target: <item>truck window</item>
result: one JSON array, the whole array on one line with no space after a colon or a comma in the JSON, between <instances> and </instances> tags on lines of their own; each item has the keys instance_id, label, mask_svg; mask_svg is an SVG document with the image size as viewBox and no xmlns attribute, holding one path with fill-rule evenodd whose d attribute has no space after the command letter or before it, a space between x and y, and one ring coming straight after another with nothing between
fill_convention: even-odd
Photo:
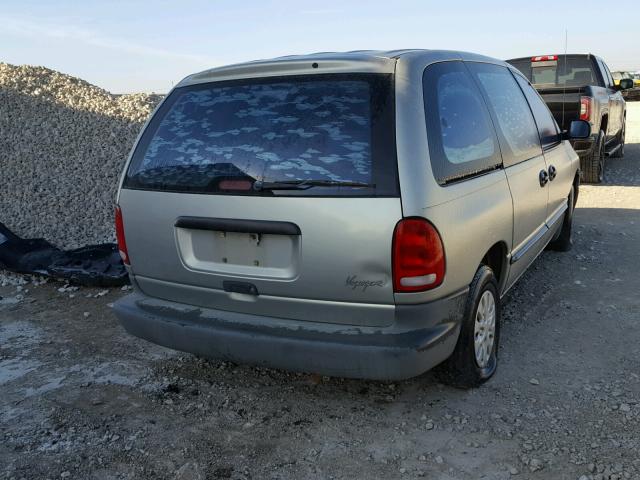
<instances>
[{"instance_id":1,"label":"truck window","mask_svg":"<svg viewBox=\"0 0 640 480\"><path fill-rule=\"evenodd\" d=\"M527 80L520 75L514 73L514 76L518 82L530 106L536 122L543 150L547 149L560 143L560 138L559 129L556 122L546 104L534 88L530 84Z\"/></svg>"},{"instance_id":2,"label":"truck window","mask_svg":"<svg viewBox=\"0 0 640 480\"><path fill-rule=\"evenodd\" d=\"M536 84L555 84L557 80L556 81L557 69L557 62L553 62L553 65L532 65L532 81Z\"/></svg>"},{"instance_id":3,"label":"truck window","mask_svg":"<svg viewBox=\"0 0 640 480\"><path fill-rule=\"evenodd\" d=\"M444 184L498 167L502 162L490 116L481 94L474 81L461 61L437 63L426 68L423 75L424 100L430 157L435 176L440 184Z\"/></svg>"},{"instance_id":4,"label":"truck window","mask_svg":"<svg viewBox=\"0 0 640 480\"><path fill-rule=\"evenodd\" d=\"M559 57L558 66L557 84L561 86L566 84L568 86L581 86L598 83L596 76L594 74L591 61L586 57L576 57L566 56L568 57ZM531 83L538 83L537 80ZM566 58L566 67L565 64L565 59Z\"/></svg>"},{"instance_id":5,"label":"truck window","mask_svg":"<svg viewBox=\"0 0 640 480\"><path fill-rule=\"evenodd\" d=\"M608 67L605 62L601 60L601 65L602 63L603 70L607 78L607 86L611 88L614 86L614 83L612 75Z\"/></svg>"},{"instance_id":6,"label":"truck window","mask_svg":"<svg viewBox=\"0 0 640 480\"><path fill-rule=\"evenodd\" d=\"M590 57L583 55L560 55L554 60L544 60L540 61L532 60L519 60L509 62L514 66L519 69L534 86L539 86L543 85L552 87L557 86L577 87L598 84L599 80L591 62Z\"/></svg>"},{"instance_id":7,"label":"truck window","mask_svg":"<svg viewBox=\"0 0 640 480\"><path fill-rule=\"evenodd\" d=\"M524 161L542 154L541 146L537 128L529 106L521 90L512 75L506 67L491 64L468 62L467 65L478 81L485 94L488 103L495 116L502 155L505 166L511 165Z\"/></svg>"}]
</instances>

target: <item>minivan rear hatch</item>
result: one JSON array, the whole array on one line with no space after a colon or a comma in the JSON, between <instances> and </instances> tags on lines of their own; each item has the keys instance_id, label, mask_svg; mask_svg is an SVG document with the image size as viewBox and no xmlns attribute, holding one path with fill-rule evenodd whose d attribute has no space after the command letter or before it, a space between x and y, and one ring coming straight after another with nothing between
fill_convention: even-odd
<instances>
[{"instance_id":1,"label":"minivan rear hatch","mask_svg":"<svg viewBox=\"0 0 640 480\"><path fill-rule=\"evenodd\" d=\"M304 320L382 326L393 321L393 296L391 260L393 230L401 215L395 148L393 75L384 73L337 73L242 79L177 87L162 104L145 130L134 151L119 196L132 272L140 288L150 296L223 310Z\"/></svg>"}]
</instances>

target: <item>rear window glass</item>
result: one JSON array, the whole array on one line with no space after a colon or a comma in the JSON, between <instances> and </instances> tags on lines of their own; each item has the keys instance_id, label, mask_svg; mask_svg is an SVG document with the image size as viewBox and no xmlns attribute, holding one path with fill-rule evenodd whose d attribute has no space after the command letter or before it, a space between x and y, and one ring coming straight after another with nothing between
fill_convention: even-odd
<instances>
[{"instance_id":1,"label":"rear window glass","mask_svg":"<svg viewBox=\"0 0 640 480\"><path fill-rule=\"evenodd\" d=\"M134 155L125 180L125 187L165 191L257 195L397 195L393 100L390 74L350 74L346 75L313 75L213 83L176 89L159 110L143 135ZM289 184L302 183L297 189Z\"/></svg>"},{"instance_id":2,"label":"rear window glass","mask_svg":"<svg viewBox=\"0 0 640 480\"><path fill-rule=\"evenodd\" d=\"M514 60L509 62L521 71L533 85L540 85L578 87L589 85L598 84L599 82L593 69L592 63L589 57L583 56L559 55L558 60L548 61Z\"/></svg>"}]
</instances>

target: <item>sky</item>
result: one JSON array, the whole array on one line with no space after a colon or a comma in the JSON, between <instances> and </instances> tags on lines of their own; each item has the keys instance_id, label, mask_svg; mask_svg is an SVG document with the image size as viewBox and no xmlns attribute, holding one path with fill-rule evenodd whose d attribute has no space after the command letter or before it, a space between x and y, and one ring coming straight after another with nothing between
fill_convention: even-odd
<instances>
[{"instance_id":1,"label":"sky","mask_svg":"<svg viewBox=\"0 0 640 480\"><path fill-rule=\"evenodd\" d=\"M40 65L79 77L114 93L149 92L164 93L188 74L217 66L284 55L347 50L415 48L464 50L504 59L522 56L562 53L565 47L565 29L568 33L568 51L576 53L590 52L602 56L612 70L640 70L640 34L638 27L640 5L632 0L627 7L612 7L610 1L540 0L533 2L478 0L435 1L423 0L364 1L220 0L110 0L2 0L0 11L0 63Z\"/></svg>"}]
</instances>

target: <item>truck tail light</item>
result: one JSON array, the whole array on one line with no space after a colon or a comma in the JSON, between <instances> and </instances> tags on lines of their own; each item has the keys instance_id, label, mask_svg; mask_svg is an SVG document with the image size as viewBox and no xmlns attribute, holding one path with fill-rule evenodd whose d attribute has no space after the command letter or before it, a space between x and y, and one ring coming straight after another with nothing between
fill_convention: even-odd
<instances>
[{"instance_id":1,"label":"truck tail light","mask_svg":"<svg viewBox=\"0 0 640 480\"><path fill-rule=\"evenodd\" d=\"M535 56L531 58L532 63L533 62L552 61L557 61L559 56L555 55L544 55L542 56Z\"/></svg>"},{"instance_id":2,"label":"truck tail light","mask_svg":"<svg viewBox=\"0 0 640 480\"><path fill-rule=\"evenodd\" d=\"M125 265L130 265L130 262L128 254L124 231L124 226L122 212L119 206L116 206L115 213L115 222L117 242L120 255Z\"/></svg>"},{"instance_id":3,"label":"truck tail light","mask_svg":"<svg viewBox=\"0 0 640 480\"><path fill-rule=\"evenodd\" d=\"M583 96L580 99L580 120L590 121L593 108L593 97Z\"/></svg>"},{"instance_id":4,"label":"truck tail light","mask_svg":"<svg viewBox=\"0 0 640 480\"><path fill-rule=\"evenodd\" d=\"M445 273L445 258L443 245L439 234L433 225L423 218L406 218L397 223L394 231L392 260L393 264L393 283L395 292L416 292L432 289L440 285L443 281Z\"/></svg>"}]
</instances>

